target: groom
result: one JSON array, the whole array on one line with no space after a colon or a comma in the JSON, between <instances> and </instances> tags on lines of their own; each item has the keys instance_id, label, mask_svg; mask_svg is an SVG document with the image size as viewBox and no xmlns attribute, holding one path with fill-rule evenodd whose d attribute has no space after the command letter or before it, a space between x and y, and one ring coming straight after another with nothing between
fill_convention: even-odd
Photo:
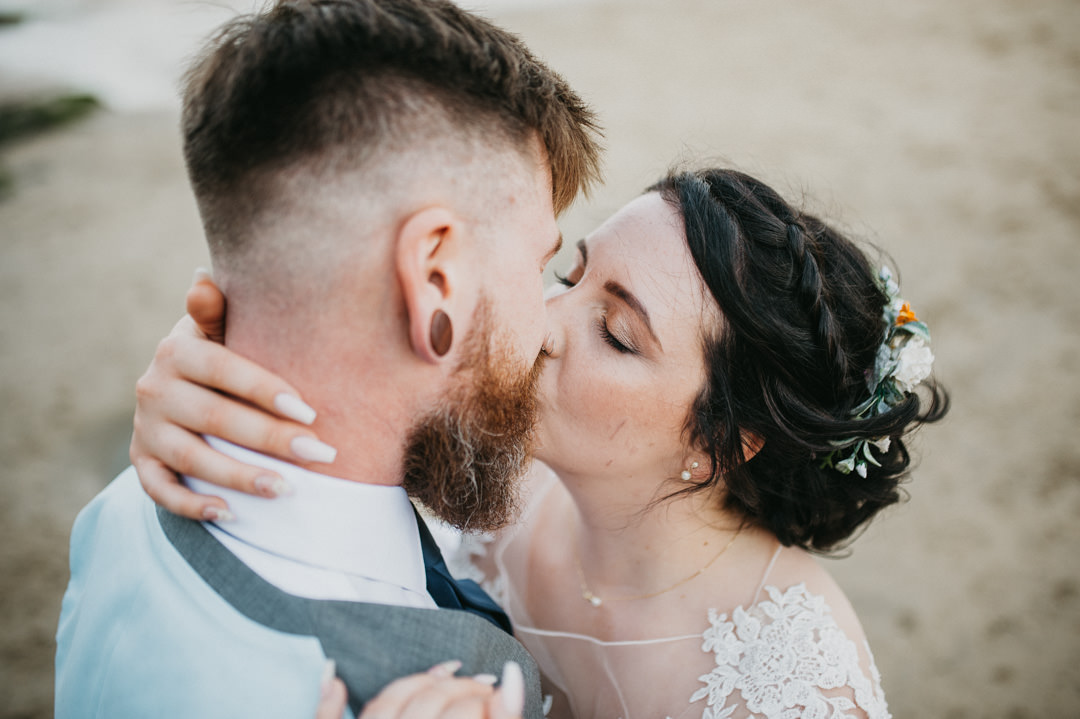
<instances>
[{"instance_id":1,"label":"groom","mask_svg":"<svg viewBox=\"0 0 1080 719\"><path fill-rule=\"evenodd\" d=\"M534 389L545 331L540 272L561 243L554 218L598 173L591 115L569 88L510 35L446 2L414 0L292 0L228 24L189 70L184 93L183 147L218 280L229 301L228 346L286 377L320 412L314 429L338 449L333 478L317 471L329 448L308 447L307 462L288 464L212 439L223 451L281 474L275 503L229 494L236 519L200 525L154 509L129 468L83 511L73 527L70 580L58 634L56 716L311 716L325 658L335 659L355 712L391 679L459 659L463 673L498 673L511 658L523 664L528 689L525 716L540 717L535 664L506 631L506 619L486 597L451 581L405 491L454 525L477 530L506 523L514 506L514 481L523 468L534 414Z\"/></svg>"}]
</instances>

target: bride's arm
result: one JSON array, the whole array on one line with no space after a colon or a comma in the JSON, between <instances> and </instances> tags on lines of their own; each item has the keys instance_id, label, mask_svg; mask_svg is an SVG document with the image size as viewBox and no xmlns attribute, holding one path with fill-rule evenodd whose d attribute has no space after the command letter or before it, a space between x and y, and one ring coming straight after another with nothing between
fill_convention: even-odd
<instances>
[{"instance_id":1,"label":"bride's arm","mask_svg":"<svg viewBox=\"0 0 1080 719\"><path fill-rule=\"evenodd\" d=\"M206 274L198 275L187 297L188 313L159 345L151 365L136 385L136 407L130 457L144 488L154 501L175 513L195 519L216 519L229 508L222 498L193 493L180 482L177 473L193 475L217 485L267 497L276 496L279 477L266 469L246 465L213 450L200 436L206 433L254 450L286 459L298 459L295 450L297 438L318 439L306 425L314 421L315 412L302 401L297 390L279 377L219 344L224 333L225 298Z\"/></svg>"}]
</instances>

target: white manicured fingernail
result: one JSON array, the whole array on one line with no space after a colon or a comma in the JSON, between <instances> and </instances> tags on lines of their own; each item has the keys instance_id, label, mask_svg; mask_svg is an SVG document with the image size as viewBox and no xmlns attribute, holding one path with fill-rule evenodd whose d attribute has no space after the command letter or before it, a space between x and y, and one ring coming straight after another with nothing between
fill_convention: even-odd
<instances>
[{"instance_id":1,"label":"white manicured fingernail","mask_svg":"<svg viewBox=\"0 0 1080 719\"><path fill-rule=\"evenodd\" d=\"M281 477L266 475L257 477L254 481L254 484L259 493L265 496L272 497L291 496L294 492L293 487Z\"/></svg>"},{"instance_id":2,"label":"white manicured fingernail","mask_svg":"<svg viewBox=\"0 0 1080 719\"><path fill-rule=\"evenodd\" d=\"M492 686L499 680L494 674L477 674L472 677L473 680L481 684Z\"/></svg>"},{"instance_id":3,"label":"white manicured fingernail","mask_svg":"<svg viewBox=\"0 0 1080 719\"><path fill-rule=\"evenodd\" d=\"M320 690L322 697L326 696L330 689L332 682L336 675L336 662L332 659L327 659L324 665L322 675L320 682Z\"/></svg>"},{"instance_id":4,"label":"white manicured fingernail","mask_svg":"<svg viewBox=\"0 0 1080 719\"><path fill-rule=\"evenodd\" d=\"M316 411L297 397L287 393L279 393L274 397L273 404L275 409L281 414L289 418L306 425L312 424L316 417Z\"/></svg>"},{"instance_id":5,"label":"white manicured fingernail","mask_svg":"<svg viewBox=\"0 0 1080 719\"><path fill-rule=\"evenodd\" d=\"M290 443L290 447L294 455L299 458L306 461L325 463L332 463L336 457L337 451L336 449L316 439L304 436L300 436L293 439Z\"/></svg>"},{"instance_id":6,"label":"white manicured fingernail","mask_svg":"<svg viewBox=\"0 0 1080 719\"><path fill-rule=\"evenodd\" d=\"M513 661L509 661L505 664L502 676L500 689L503 705L507 712L515 716L520 715L524 708L524 679L520 665Z\"/></svg>"},{"instance_id":7,"label":"white manicured fingernail","mask_svg":"<svg viewBox=\"0 0 1080 719\"><path fill-rule=\"evenodd\" d=\"M444 678L453 676L462 666L461 660L450 660L436 665L427 671L428 675Z\"/></svg>"},{"instance_id":8,"label":"white manicured fingernail","mask_svg":"<svg viewBox=\"0 0 1080 719\"><path fill-rule=\"evenodd\" d=\"M227 522L235 520L235 516L230 510L213 506L208 506L203 509L202 515L204 520L212 522Z\"/></svg>"},{"instance_id":9,"label":"white manicured fingernail","mask_svg":"<svg viewBox=\"0 0 1080 719\"><path fill-rule=\"evenodd\" d=\"M199 281L203 279L213 281L212 273L207 268L201 267L197 267L194 272L193 283L197 283Z\"/></svg>"}]
</instances>

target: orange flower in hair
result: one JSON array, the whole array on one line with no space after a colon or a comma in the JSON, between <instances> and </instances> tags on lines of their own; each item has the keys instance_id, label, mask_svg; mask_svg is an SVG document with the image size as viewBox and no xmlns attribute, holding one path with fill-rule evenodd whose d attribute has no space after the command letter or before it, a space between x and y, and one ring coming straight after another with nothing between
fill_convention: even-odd
<instances>
[{"instance_id":1,"label":"orange flower in hair","mask_svg":"<svg viewBox=\"0 0 1080 719\"><path fill-rule=\"evenodd\" d=\"M915 322L919 321L908 302L903 302L896 318L896 326L901 326L911 322Z\"/></svg>"}]
</instances>

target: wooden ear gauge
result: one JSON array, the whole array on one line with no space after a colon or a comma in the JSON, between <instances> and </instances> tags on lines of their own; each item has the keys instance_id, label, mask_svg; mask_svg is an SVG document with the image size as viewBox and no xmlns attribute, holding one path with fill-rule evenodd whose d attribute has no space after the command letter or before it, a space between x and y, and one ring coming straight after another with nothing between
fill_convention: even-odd
<instances>
[{"instance_id":1,"label":"wooden ear gauge","mask_svg":"<svg viewBox=\"0 0 1080 719\"><path fill-rule=\"evenodd\" d=\"M440 357L445 356L449 351L452 345L453 335L452 324L447 314L441 310L436 310L431 321L430 336L430 340L433 351Z\"/></svg>"}]
</instances>

